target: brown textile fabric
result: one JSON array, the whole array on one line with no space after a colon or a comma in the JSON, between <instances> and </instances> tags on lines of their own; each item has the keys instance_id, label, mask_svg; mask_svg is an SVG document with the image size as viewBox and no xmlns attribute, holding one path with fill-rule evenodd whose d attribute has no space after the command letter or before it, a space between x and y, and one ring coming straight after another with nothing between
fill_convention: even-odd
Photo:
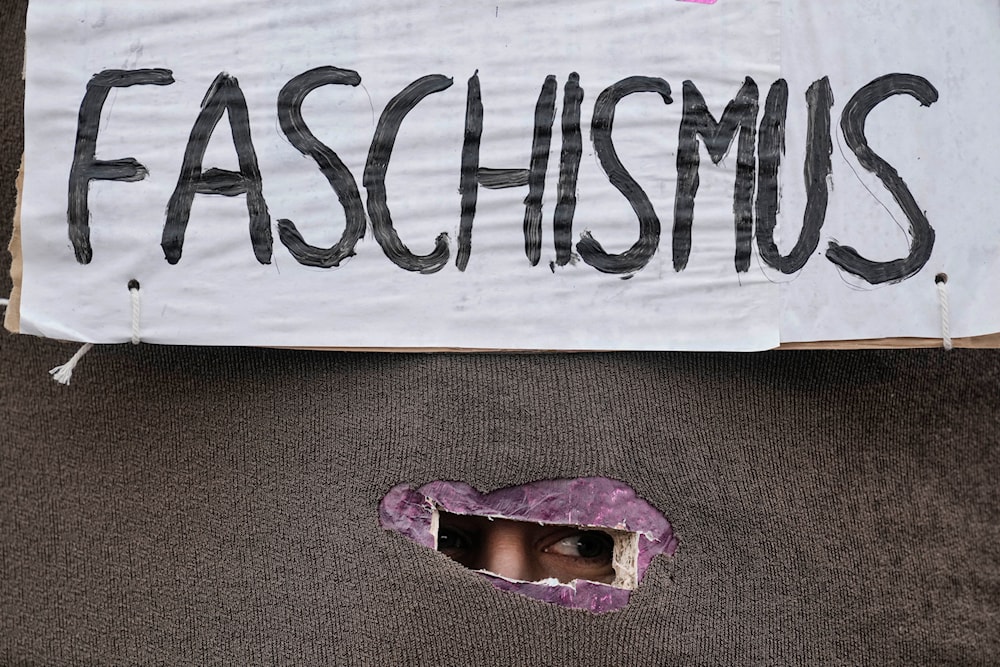
<instances>
[{"instance_id":1,"label":"brown textile fabric","mask_svg":"<svg viewBox=\"0 0 1000 667\"><path fill-rule=\"evenodd\" d=\"M1000 355L992 351L790 352L755 354L403 355L133 346L98 347L81 362L71 387L58 386L45 371L69 358L77 346L0 333L0 664L586 665L987 665L1000 663L1000 396ZM598 617L495 591L482 577L377 526L377 502L395 483L455 479L489 490L543 478L607 475L627 482L673 521L681 542L675 559L656 561L627 609ZM3 41L0 158L0 243L7 246L21 144L24 0L0 6ZM3 253L0 296L10 290Z\"/></svg>"}]
</instances>

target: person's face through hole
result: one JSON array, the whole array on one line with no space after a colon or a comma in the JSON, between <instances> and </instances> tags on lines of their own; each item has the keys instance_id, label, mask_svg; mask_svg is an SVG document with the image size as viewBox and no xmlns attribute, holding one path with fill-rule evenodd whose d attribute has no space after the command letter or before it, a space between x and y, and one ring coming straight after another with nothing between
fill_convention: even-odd
<instances>
[{"instance_id":1,"label":"person's face through hole","mask_svg":"<svg viewBox=\"0 0 1000 667\"><path fill-rule=\"evenodd\" d=\"M613 565L614 538L602 530L560 525L550 525L440 512L437 542L438 550L468 568L487 571L509 579L533 582L554 577L563 584L579 579L610 584L616 579Z\"/></svg>"}]
</instances>

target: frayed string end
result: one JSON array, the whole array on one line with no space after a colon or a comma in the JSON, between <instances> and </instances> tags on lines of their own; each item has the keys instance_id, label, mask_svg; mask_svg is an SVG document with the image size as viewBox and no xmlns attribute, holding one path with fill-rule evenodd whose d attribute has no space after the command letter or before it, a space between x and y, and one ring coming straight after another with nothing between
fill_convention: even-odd
<instances>
[{"instance_id":1,"label":"frayed string end","mask_svg":"<svg viewBox=\"0 0 1000 667\"><path fill-rule=\"evenodd\" d=\"M65 364L55 367L49 371L55 381L64 385L69 385L75 368L84 355L88 353L94 344L92 343L85 343Z\"/></svg>"}]
</instances>

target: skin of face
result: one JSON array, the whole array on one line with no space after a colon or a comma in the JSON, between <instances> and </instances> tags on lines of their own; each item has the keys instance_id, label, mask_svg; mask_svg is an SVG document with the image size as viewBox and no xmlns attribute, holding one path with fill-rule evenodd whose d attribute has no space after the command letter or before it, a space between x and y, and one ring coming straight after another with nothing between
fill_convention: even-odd
<instances>
[{"instance_id":1,"label":"skin of face","mask_svg":"<svg viewBox=\"0 0 1000 667\"><path fill-rule=\"evenodd\" d=\"M457 515L440 511L437 548L441 552L470 569L487 571L509 579L525 581L538 581L552 577L565 584L577 579L611 584L616 576L613 565L614 539L608 534L597 529L560 525L546 525L477 516Z\"/></svg>"}]
</instances>

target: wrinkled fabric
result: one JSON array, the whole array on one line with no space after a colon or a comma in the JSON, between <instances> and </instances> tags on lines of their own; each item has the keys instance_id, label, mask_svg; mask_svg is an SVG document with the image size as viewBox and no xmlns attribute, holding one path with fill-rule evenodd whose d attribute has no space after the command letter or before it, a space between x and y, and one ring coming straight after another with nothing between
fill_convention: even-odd
<instances>
[{"instance_id":1,"label":"wrinkled fabric","mask_svg":"<svg viewBox=\"0 0 1000 667\"><path fill-rule=\"evenodd\" d=\"M481 516L539 523L615 529L638 533L637 578L640 582L651 561L660 554L673 555L678 543L668 520L655 508L636 496L635 491L622 482L598 477L546 480L501 489L485 494L462 482L434 481L414 490L406 485L394 486L380 504L379 515L382 526L406 536L424 546L435 548L435 537L431 531L431 517L435 507L453 514ZM578 580L568 584L550 583L515 582L496 576L490 576L495 587L564 606L602 613L622 608L628 601L630 592L606 584Z\"/></svg>"}]
</instances>

